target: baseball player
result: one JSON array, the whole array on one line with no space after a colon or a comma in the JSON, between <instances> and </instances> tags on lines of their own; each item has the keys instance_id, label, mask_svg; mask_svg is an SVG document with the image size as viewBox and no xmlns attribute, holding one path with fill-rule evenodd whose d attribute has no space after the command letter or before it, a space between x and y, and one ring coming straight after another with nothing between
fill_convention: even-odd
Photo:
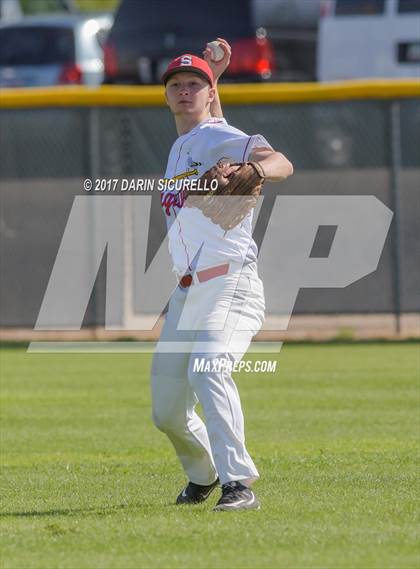
<instances>
[{"instance_id":1,"label":"baseball player","mask_svg":"<svg viewBox=\"0 0 420 569\"><path fill-rule=\"evenodd\" d=\"M178 284L170 300L163 328L152 363L151 378L153 420L156 426L168 436L186 473L188 483L176 500L176 504L193 504L203 502L220 483L222 492L214 510L258 509L260 505L250 485L259 478L257 469L245 446L244 423L239 394L230 372L233 363L243 358L253 337L262 326L265 308L263 286L257 271L257 247L252 238L252 209L238 222L219 225L216 216L190 204L184 188L162 192L161 201L168 228L169 247ZM224 51L223 61L212 62L210 49L206 48L202 58L189 54L181 55L171 62L163 76L167 104L174 117L178 136L170 151L165 178L173 180L198 180L215 165L219 163L219 180L228 183L237 175L238 164L243 164L248 177L255 178L261 186L264 180L284 180L293 173L292 165L283 154L275 151L260 134L250 136L228 124L223 117L217 90L217 80L229 64L230 46L225 40L217 38ZM205 422L196 414L195 407L199 401L202 407Z\"/></svg>"}]
</instances>

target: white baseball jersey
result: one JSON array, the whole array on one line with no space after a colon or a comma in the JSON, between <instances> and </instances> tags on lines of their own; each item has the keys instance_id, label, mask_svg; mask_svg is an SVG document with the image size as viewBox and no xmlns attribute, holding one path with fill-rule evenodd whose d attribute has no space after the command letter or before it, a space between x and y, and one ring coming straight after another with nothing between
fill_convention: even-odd
<instances>
[{"instance_id":1,"label":"white baseball jersey","mask_svg":"<svg viewBox=\"0 0 420 569\"><path fill-rule=\"evenodd\" d=\"M175 272L182 274L190 270L199 270L229 262L242 264L255 261L257 257L257 247L252 237L252 210L238 226L226 232L208 218L197 208L183 208L182 215L177 216L184 202L183 189L162 192L161 202L169 230L169 250L171 254ZM224 159L230 162L242 162L247 161L252 150L257 147L272 148L265 138L259 134L251 136L227 124L224 118L210 118L177 139L171 149L165 174L165 179L197 179L220 160Z\"/></svg>"}]
</instances>

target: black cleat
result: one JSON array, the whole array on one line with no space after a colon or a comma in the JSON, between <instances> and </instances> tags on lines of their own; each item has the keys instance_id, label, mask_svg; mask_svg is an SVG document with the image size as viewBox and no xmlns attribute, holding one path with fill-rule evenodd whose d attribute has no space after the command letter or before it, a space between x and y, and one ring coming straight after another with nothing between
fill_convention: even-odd
<instances>
[{"instance_id":1,"label":"black cleat","mask_svg":"<svg viewBox=\"0 0 420 569\"><path fill-rule=\"evenodd\" d=\"M203 502L207 499L219 483L218 477L215 482L210 485L200 485L190 482L178 496L175 504L195 504Z\"/></svg>"},{"instance_id":2,"label":"black cleat","mask_svg":"<svg viewBox=\"0 0 420 569\"><path fill-rule=\"evenodd\" d=\"M214 511L229 511L251 509L260 509L260 505L253 491L242 484L238 481L233 481L222 485L222 495L214 508Z\"/></svg>"}]
</instances>

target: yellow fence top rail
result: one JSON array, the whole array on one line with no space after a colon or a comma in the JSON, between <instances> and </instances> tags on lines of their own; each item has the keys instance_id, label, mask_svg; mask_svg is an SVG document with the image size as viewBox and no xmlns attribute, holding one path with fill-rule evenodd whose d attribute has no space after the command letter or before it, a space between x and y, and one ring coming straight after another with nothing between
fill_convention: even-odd
<instances>
[{"instance_id":1,"label":"yellow fence top rail","mask_svg":"<svg viewBox=\"0 0 420 569\"><path fill-rule=\"evenodd\" d=\"M342 82L320 83L305 83L229 84L218 86L223 104L237 105L252 104L279 104L364 99L420 98L420 81L416 79L376 79L374 80L355 80ZM165 106L163 86L117 86L108 85L95 88L80 86L37 88L0 89L0 108L65 107L95 106L106 107L124 107Z\"/></svg>"}]
</instances>

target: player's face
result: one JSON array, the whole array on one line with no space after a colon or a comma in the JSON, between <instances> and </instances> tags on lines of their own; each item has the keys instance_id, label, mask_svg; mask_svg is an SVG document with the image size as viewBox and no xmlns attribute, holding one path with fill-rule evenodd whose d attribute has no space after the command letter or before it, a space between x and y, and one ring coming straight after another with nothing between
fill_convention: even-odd
<instances>
[{"instance_id":1,"label":"player's face","mask_svg":"<svg viewBox=\"0 0 420 569\"><path fill-rule=\"evenodd\" d=\"M171 110L174 115L180 115L199 116L205 112L214 98L214 89L210 87L209 83L198 75L190 72L180 72L172 76L168 81L166 85L166 100Z\"/></svg>"}]
</instances>

